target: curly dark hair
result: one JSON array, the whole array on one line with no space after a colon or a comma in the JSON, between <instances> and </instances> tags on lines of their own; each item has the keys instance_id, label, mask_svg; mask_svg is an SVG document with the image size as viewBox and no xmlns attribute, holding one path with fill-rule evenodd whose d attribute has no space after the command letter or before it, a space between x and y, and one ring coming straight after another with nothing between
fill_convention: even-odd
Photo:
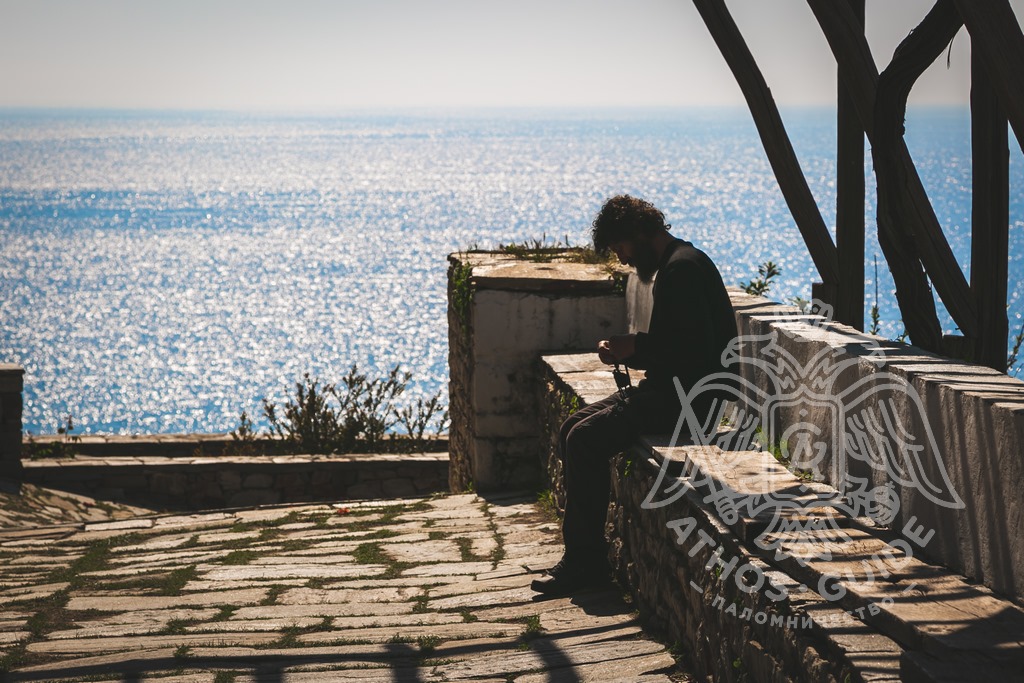
<instances>
[{"instance_id":1,"label":"curly dark hair","mask_svg":"<svg viewBox=\"0 0 1024 683\"><path fill-rule=\"evenodd\" d=\"M618 195L607 200L592 224L592 238L595 251L600 254L605 254L612 244L630 239L639 235L652 235L660 231L669 230L671 226L665 222L665 215L648 201L628 195Z\"/></svg>"}]
</instances>

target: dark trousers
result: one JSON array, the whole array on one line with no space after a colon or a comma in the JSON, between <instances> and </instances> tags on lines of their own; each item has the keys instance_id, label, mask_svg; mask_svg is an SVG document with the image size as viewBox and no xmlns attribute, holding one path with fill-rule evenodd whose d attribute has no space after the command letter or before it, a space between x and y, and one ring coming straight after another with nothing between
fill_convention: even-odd
<instances>
[{"instance_id":1,"label":"dark trousers","mask_svg":"<svg viewBox=\"0 0 1024 683\"><path fill-rule=\"evenodd\" d=\"M680 408L677 396L629 388L624 399L617 393L577 411L562 423L560 434L560 446L566 497L563 524L563 534L567 560L602 561L608 555L604 531L610 492L610 458L628 448L640 434L672 432L679 415Z\"/></svg>"}]
</instances>

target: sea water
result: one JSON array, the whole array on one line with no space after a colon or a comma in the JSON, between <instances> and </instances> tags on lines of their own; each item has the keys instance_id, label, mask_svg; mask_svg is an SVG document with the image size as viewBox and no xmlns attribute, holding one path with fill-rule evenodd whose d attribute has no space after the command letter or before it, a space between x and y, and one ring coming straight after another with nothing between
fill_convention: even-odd
<instances>
[{"instance_id":1,"label":"sea water","mask_svg":"<svg viewBox=\"0 0 1024 683\"><path fill-rule=\"evenodd\" d=\"M260 399L283 400L304 373L335 382L353 364L374 377L398 364L413 375L406 400L447 391L446 255L454 250L535 239L586 244L590 223L605 198L623 192L646 197L665 211L675 234L692 241L714 258L728 284L748 280L770 259L783 270L770 295L779 300L809 296L816 272L771 172L748 112L742 109L406 112L333 116L256 115L190 112L0 111L0 360L26 367L24 427L36 433L54 432L70 414L81 432L147 433L231 430L244 409L262 425ZM909 115L907 141L954 252L970 274L970 153L968 113L963 109L919 109ZM835 112L822 108L784 111L793 143L827 225L835 224ZM1011 244L1009 308L1011 327L1019 329L1024 311L1022 244L1024 168L1019 148L1011 138ZM876 240L869 164L866 310L874 301L873 256L879 255L879 301L884 336L896 337L902 330L891 279ZM955 327L942 310L947 333Z\"/></svg>"}]
</instances>

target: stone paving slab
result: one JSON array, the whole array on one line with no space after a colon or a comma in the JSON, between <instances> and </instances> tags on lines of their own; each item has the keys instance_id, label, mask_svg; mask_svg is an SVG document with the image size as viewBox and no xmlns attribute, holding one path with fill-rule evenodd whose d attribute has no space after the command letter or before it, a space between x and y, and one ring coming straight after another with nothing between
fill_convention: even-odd
<instances>
[{"instance_id":1,"label":"stone paving slab","mask_svg":"<svg viewBox=\"0 0 1024 683\"><path fill-rule=\"evenodd\" d=\"M0 681L105 681L148 680L217 683L229 681L415 681L426 683L449 681L631 681L647 683L686 680L663 645L646 637L618 590L585 593L570 599L539 600L528 586L540 569L554 565L561 551L556 525L527 498L504 496L490 502L470 494L429 498L338 504L281 506L225 512L99 520L54 534L0 536Z\"/></svg>"},{"instance_id":2,"label":"stone paving slab","mask_svg":"<svg viewBox=\"0 0 1024 683\"><path fill-rule=\"evenodd\" d=\"M29 533L39 533L39 525L50 526L65 523L78 523L99 522L130 518L150 512L144 509L116 503L102 502L93 498L68 492L53 490L30 484L0 479L0 538L5 534L13 534L18 530ZM25 527L37 527L34 531Z\"/></svg>"},{"instance_id":3,"label":"stone paving slab","mask_svg":"<svg viewBox=\"0 0 1024 683\"><path fill-rule=\"evenodd\" d=\"M550 683L554 680L572 681L580 683L669 683L671 679L663 674L648 674L647 671L656 671L672 666L672 659L667 653L661 652L649 655L575 666L563 676L550 676L548 672L528 674L516 678L516 683Z\"/></svg>"},{"instance_id":4,"label":"stone paving slab","mask_svg":"<svg viewBox=\"0 0 1024 683\"><path fill-rule=\"evenodd\" d=\"M258 633L238 634L233 633L215 633L111 637L105 638L49 639L28 644L26 650L31 653L66 654L89 654L142 649L161 646L178 647L184 646L191 647L219 645L232 645L242 643L257 645L272 643L279 639L276 634Z\"/></svg>"},{"instance_id":5,"label":"stone paving slab","mask_svg":"<svg viewBox=\"0 0 1024 683\"><path fill-rule=\"evenodd\" d=\"M356 619L401 616L408 619L420 616L413 611L417 605L409 600L401 602L349 602L288 605L277 603L273 605L240 608L235 611L232 618L270 619L288 616L327 616L336 618L341 617Z\"/></svg>"},{"instance_id":6,"label":"stone paving slab","mask_svg":"<svg viewBox=\"0 0 1024 683\"><path fill-rule=\"evenodd\" d=\"M84 622L76 628L52 631L47 634L48 640L82 638L121 637L161 632L173 621L202 621L212 619L218 615L219 609L201 609L142 610L130 612L114 613L103 618Z\"/></svg>"},{"instance_id":7,"label":"stone paving slab","mask_svg":"<svg viewBox=\"0 0 1024 683\"><path fill-rule=\"evenodd\" d=\"M100 595L88 594L79 596L73 594L67 604L67 609L73 611L102 611L125 612L141 609L163 609L188 606L230 605L257 604L268 597L268 590L263 588L190 594L183 594L172 596L142 595L132 595L119 591L113 591Z\"/></svg>"},{"instance_id":8,"label":"stone paving slab","mask_svg":"<svg viewBox=\"0 0 1024 683\"><path fill-rule=\"evenodd\" d=\"M510 652L499 658L481 655L468 655L465 660L439 666L436 671L442 676L439 680L469 680L489 675L511 675L589 664L606 664L664 651L664 647L649 641L622 640L603 643L591 643L563 646L554 641L536 641L529 650ZM633 672L637 675L653 672L649 669ZM664 669L668 662L652 670Z\"/></svg>"}]
</instances>

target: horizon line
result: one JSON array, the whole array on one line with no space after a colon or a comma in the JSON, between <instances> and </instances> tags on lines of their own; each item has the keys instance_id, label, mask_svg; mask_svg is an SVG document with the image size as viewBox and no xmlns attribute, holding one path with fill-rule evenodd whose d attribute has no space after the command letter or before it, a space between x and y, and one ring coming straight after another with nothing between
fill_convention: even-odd
<instances>
[{"instance_id":1,"label":"horizon line","mask_svg":"<svg viewBox=\"0 0 1024 683\"><path fill-rule=\"evenodd\" d=\"M411 105L379 106L369 105L344 108L276 109L197 107L152 107L33 105L0 105L0 114L200 114L268 116L307 116L316 117L362 115L407 114L453 114L510 112L519 113L588 113L704 111L739 110L749 111L747 104L727 104L573 105ZM909 103L906 110L939 109L969 111L969 103L933 103L917 104ZM836 111L836 103L819 104L778 104L779 111L796 110L823 110Z\"/></svg>"}]
</instances>

